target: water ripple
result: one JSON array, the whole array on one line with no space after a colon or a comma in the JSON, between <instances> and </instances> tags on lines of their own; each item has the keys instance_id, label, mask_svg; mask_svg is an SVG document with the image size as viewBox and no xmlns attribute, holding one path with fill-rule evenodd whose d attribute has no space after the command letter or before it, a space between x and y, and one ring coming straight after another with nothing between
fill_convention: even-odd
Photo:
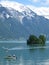
<instances>
[{"instance_id":1,"label":"water ripple","mask_svg":"<svg viewBox=\"0 0 49 65\"><path fill-rule=\"evenodd\" d=\"M40 46L42 47L38 46L40 47L17 47L7 49L9 50L17 50L28 49L36 49L45 48L49 48L49 46Z\"/></svg>"}]
</instances>

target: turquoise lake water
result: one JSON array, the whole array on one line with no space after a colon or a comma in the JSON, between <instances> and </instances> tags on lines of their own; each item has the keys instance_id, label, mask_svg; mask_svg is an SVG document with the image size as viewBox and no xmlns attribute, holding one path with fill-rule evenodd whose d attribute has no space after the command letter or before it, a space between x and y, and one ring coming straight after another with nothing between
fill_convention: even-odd
<instances>
[{"instance_id":1,"label":"turquoise lake water","mask_svg":"<svg viewBox=\"0 0 49 65\"><path fill-rule=\"evenodd\" d=\"M0 65L49 65L49 41L48 44L47 42L45 46L35 46L31 47L33 46L28 46L26 42L22 42L10 41L1 41L0 44ZM14 53L17 58L16 60L10 59L11 60L4 58L10 55L13 56L14 55ZM8 49L8 50L7 51L7 49Z\"/></svg>"}]
</instances>

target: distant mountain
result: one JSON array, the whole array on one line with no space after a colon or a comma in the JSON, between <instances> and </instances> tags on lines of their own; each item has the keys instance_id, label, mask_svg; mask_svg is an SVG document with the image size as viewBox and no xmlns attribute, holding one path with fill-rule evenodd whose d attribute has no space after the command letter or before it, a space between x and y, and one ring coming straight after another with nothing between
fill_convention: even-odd
<instances>
[{"instance_id":1,"label":"distant mountain","mask_svg":"<svg viewBox=\"0 0 49 65\"><path fill-rule=\"evenodd\" d=\"M40 16L35 13L30 9L29 8L24 6L25 5L21 5L17 3L17 10L16 10L11 7L6 7L0 4L0 39L27 39L30 34L34 34L38 36L38 35L43 34L45 34L47 37L48 40L49 36L49 20L45 18L42 16Z\"/></svg>"}]
</instances>

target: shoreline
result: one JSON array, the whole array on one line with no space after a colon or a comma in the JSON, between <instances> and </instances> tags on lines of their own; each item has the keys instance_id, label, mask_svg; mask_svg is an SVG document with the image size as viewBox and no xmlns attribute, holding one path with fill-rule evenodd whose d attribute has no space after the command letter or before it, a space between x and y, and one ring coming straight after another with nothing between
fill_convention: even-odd
<instances>
[{"instance_id":1,"label":"shoreline","mask_svg":"<svg viewBox=\"0 0 49 65\"><path fill-rule=\"evenodd\" d=\"M1 40L0 43L26 43L26 40Z\"/></svg>"}]
</instances>

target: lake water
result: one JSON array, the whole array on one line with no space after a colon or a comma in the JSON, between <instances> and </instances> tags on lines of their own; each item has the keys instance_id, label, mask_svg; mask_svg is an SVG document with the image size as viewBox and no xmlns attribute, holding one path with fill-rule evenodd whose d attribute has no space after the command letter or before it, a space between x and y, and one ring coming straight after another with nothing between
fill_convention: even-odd
<instances>
[{"instance_id":1,"label":"lake water","mask_svg":"<svg viewBox=\"0 0 49 65\"><path fill-rule=\"evenodd\" d=\"M33 46L28 46L26 42L22 42L10 41L0 41L0 65L49 65L49 42L45 44L47 45L43 46L36 46L38 47L35 46L31 47ZM14 53L17 58L18 59L14 60L10 59L11 60L4 58L10 55L13 56L14 55ZM7 51L7 49L8 49L8 50Z\"/></svg>"}]
</instances>

